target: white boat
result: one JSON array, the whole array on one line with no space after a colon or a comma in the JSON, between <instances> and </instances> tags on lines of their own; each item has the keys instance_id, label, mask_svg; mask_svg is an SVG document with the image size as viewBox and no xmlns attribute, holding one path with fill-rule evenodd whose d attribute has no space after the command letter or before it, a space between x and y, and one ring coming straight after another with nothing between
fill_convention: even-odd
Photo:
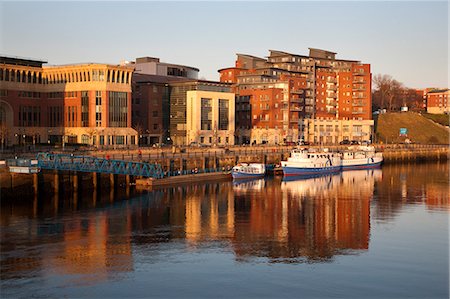
<instances>
[{"instance_id":1,"label":"white boat","mask_svg":"<svg viewBox=\"0 0 450 299\"><path fill-rule=\"evenodd\" d=\"M293 149L290 156L286 161L282 161L281 164L283 171L284 176L297 176L321 174L332 173L341 171L341 158L339 153L328 152L328 150L324 150L319 152L315 152L305 149Z\"/></svg>"},{"instance_id":2,"label":"white boat","mask_svg":"<svg viewBox=\"0 0 450 299\"><path fill-rule=\"evenodd\" d=\"M232 172L232 177L235 179L256 178L260 177L264 177L265 173L265 164L261 163L240 163L233 167Z\"/></svg>"},{"instance_id":3,"label":"white boat","mask_svg":"<svg viewBox=\"0 0 450 299\"><path fill-rule=\"evenodd\" d=\"M342 153L342 162L341 162L343 170L350 170L374 168L379 167L383 161L382 153L376 153L374 146L359 146L355 148L351 147L347 150Z\"/></svg>"}]
</instances>

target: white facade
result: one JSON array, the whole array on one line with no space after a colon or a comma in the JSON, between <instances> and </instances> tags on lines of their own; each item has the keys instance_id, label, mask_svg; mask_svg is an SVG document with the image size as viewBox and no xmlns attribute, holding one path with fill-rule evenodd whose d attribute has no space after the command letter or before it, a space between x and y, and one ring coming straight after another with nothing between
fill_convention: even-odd
<instances>
[{"instance_id":1,"label":"white facade","mask_svg":"<svg viewBox=\"0 0 450 299\"><path fill-rule=\"evenodd\" d=\"M204 91L196 90L194 91L187 91L186 110L186 144L188 145L193 142L201 144L212 145L233 145L235 140L234 136L235 132L235 93ZM219 101L221 100L227 104L227 129L220 128L219 109ZM202 99L207 100L211 104L210 113L203 113L205 117L207 114L209 125L209 129L202 128L202 109L206 109L202 105Z\"/></svg>"},{"instance_id":2,"label":"white facade","mask_svg":"<svg viewBox=\"0 0 450 299\"><path fill-rule=\"evenodd\" d=\"M355 140L360 141L372 139L372 135L374 123L374 120L330 120L308 119L304 119L305 131L305 141L307 141L316 144L336 144L344 140Z\"/></svg>"}]
</instances>

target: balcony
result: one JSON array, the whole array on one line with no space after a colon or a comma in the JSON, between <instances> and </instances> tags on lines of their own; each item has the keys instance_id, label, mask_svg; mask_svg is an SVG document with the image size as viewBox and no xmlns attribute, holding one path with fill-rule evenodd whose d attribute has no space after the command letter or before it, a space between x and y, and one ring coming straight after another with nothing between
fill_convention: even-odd
<instances>
[{"instance_id":1,"label":"balcony","mask_svg":"<svg viewBox=\"0 0 450 299\"><path fill-rule=\"evenodd\" d=\"M329 98L327 98L326 101L326 105L336 106L337 104L337 100Z\"/></svg>"},{"instance_id":2,"label":"balcony","mask_svg":"<svg viewBox=\"0 0 450 299\"><path fill-rule=\"evenodd\" d=\"M352 111L352 114L358 115L359 114L364 114L364 111L360 110L358 111Z\"/></svg>"},{"instance_id":3,"label":"balcony","mask_svg":"<svg viewBox=\"0 0 450 299\"><path fill-rule=\"evenodd\" d=\"M364 101L353 101L352 104L354 106L365 106L365 105Z\"/></svg>"},{"instance_id":4,"label":"balcony","mask_svg":"<svg viewBox=\"0 0 450 299\"><path fill-rule=\"evenodd\" d=\"M364 99L367 97L363 96L365 95L359 94L354 95L356 94L352 95L352 98L355 99Z\"/></svg>"},{"instance_id":5,"label":"balcony","mask_svg":"<svg viewBox=\"0 0 450 299\"><path fill-rule=\"evenodd\" d=\"M365 91L366 89L364 85L358 84L354 84L352 89L356 91Z\"/></svg>"},{"instance_id":6,"label":"balcony","mask_svg":"<svg viewBox=\"0 0 450 299\"><path fill-rule=\"evenodd\" d=\"M337 110L336 108L330 108L328 109L327 107L326 112L329 113L334 114L338 111Z\"/></svg>"},{"instance_id":7,"label":"balcony","mask_svg":"<svg viewBox=\"0 0 450 299\"><path fill-rule=\"evenodd\" d=\"M337 96L336 92L327 92L327 98L336 98Z\"/></svg>"},{"instance_id":8,"label":"balcony","mask_svg":"<svg viewBox=\"0 0 450 299\"><path fill-rule=\"evenodd\" d=\"M304 90L300 89L292 89L291 88L290 93L295 94L303 94L304 92Z\"/></svg>"},{"instance_id":9,"label":"balcony","mask_svg":"<svg viewBox=\"0 0 450 299\"><path fill-rule=\"evenodd\" d=\"M291 118L290 121L290 123L298 123L299 122L299 118Z\"/></svg>"},{"instance_id":10,"label":"balcony","mask_svg":"<svg viewBox=\"0 0 450 299\"><path fill-rule=\"evenodd\" d=\"M288 109L291 111L300 111L298 112L303 111L303 107L299 106L292 106Z\"/></svg>"},{"instance_id":11,"label":"balcony","mask_svg":"<svg viewBox=\"0 0 450 299\"><path fill-rule=\"evenodd\" d=\"M331 90L336 91L337 90L337 86L335 84L331 84L327 83L327 90Z\"/></svg>"},{"instance_id":12,"label":"balcony","mask_svg":"<svg viewBox=\"0 0 450 299\"><path fill-rule=\"evenodd\" d=\"M363 71L364 72L358 71L354 71L353 74L353 76L364 76L367 74Z\"/></svg>"},{"instance_id":13,"label":"balcony","mask_svg":"<svg viewBox=\"0 0 450 299\"><path fill-rule=\"evenodd\" d=\"M304 99L302 98L291 98L290 101L292 103L304 103Z\"/></svg>"},{"instance_id":14,"label":"balcony","mask_svg":"<svg viewBox=\"0 0 450 299\"><path fill-rule=\"evenodd\" d=\"M330 83L337 83L337 79L333 77L329 77L328 79L327 77L327 82Z\"/></svg>"},{"instance_id":15,"label":"balcony","mask_svg":"<svg viewBox=\"0 0 450 299\"><path fill-rule=\"evenodd\" d=\"M364 84L366 83L365 80L364 80L361 78L354 78L352 82L352 83L356 84L354 83L359 84Z\"/></svg>"}]
</instances>

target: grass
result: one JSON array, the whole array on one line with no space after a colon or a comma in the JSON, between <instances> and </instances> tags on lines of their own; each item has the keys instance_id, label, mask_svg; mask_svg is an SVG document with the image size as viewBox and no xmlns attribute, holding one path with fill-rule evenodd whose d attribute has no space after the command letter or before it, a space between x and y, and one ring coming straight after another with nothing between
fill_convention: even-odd
<instances>
[{"instance_id":1,"label":"grass","mask_svg":"<svg viewBox=\"0 0 450 299\"><path fill-rule=\"evenodd\" d=\"M412 112L403 112L399 113L392 113L380 114L378 117L376 134L379 142L388 143L397 143L404 142L405 138L409 138L412 142L422 144L449 144L449 130L420 115L420 114ZM399 136L400 128L407 128L407 136Z\"/></svg>"},{"instance_id":2,"label":"grass","mask_svg":"<svg viewBox=\"0 0 450 299\"><path fill-rule=\"evenodd\" d=\"M450 119L449 115L443 114L436 114L422 113L422 117L423 116L435 122L445 126L450 126Z\"/></svg>"}]
</instances>

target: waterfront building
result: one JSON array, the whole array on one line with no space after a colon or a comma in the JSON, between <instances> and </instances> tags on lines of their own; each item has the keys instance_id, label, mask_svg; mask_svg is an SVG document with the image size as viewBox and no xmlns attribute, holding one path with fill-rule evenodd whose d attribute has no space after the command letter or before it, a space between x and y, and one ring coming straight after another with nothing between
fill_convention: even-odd
<instances>
[{"instance_id":1,"label":"waterfront building","mask_svg":"<svg viewBox=\"0 0 450 299\"><path fill-rule=\"evenodd\" d=\"M131 78L133 70L133 66L127 66L93 63L54 66L44 65L46 61L14 57L0 56L0 122L2 126L2 140L4 145L27 145L41 143L53 144L58 143L64 145L68 143L92 145L104 147L121 147L136 144L137 133L131 126Z\"/></svg>"},{"instance_id":2,"label":"waterfront building","mask_svg":"<svg viewBox=\"0 0 450 299\"><path fill-rule=\"evenodd\" d=\"M136 59L135 68L132 81L133 91L132 111L133 121L133 126L139 133L141 145L152 145L158 143L170 143L176 145L188 145L194 143L209 145L221 145L234 144L235 134L235 99L230 87L231 84L197 79L199 69L192 67L170 64L161 64L157 58L144 57ZM174 68L180 70L175 73Z\"/></svg>"},{"instance_id":3,"label":"waterfront building","mask_svg":"<svg viewBox=\"0 0 450 299\"><path fill-rule=\"evenodd\" d=\"M314 119L304 119L304 136L306 141L316 144L322 144L327 145L336 144L343 140L352 140L365 141L370 140L373 133L373 120L350 120L328 119Z\"/></svg>"},{"instance_id":4,"label":"waterfront building","mask_svg":"<svg viewBox=\"0 0 450 299\"><path fill-rule=\"evenodd\" d=\"M450 113L450 89L434 89L436 90L431 90L426 93L426 103L427 111L428 113L437 114Z\"/></svg>"},{"instance_id":5,"label":"waterfront building","mask_svg":"<svg viewBox=\"0 0 450 299\"><path fill-rule=\"evenodd\" d=\"M235 124L234 118L235 96L231 91L230 84L212 81L200 80L188 80L184 81L173 81L169 83L170 93L170 124L169 129L171 142L176 145L188 145L193 142L209 145L230 145L234 144Z\"/></svg>"},{"instance_id":6,"label":"waterfront building","mask_svg":"<svg viewBox=\"0 0 450 299\"><path fill-rule=\"evenodd\" d=\"M139 145L151 145L172 142L170 133L171 109L171 105L170 94L173 89L170 84L176 82L197 81L199 69L194 67L160 62L160 58L148 57L141 57L132 62L135 68L132 80L133 99L132 100L132 126L139 132ZM174 137L179 137L182 133L177 130L178 127L174 127ZM175 99L174 105L179 106L178 100L185 101L186 94L180 99ZM177 122L180 117L175 117L173 121ZM180 97L177 91L175 97ZM185 145L186 141L180 142Z\"/></svg>"},{"instance_id":7,"label":"waterfront building","mask_svg":"<svg viewBox=\"0 0 450 299\"><path fill-rule=\"evenodd\" d=\"M335 125L336 121L340 122L340 126L344 126L344 121L361 122L362 126L370 126L363 130L371 132L372 123L371 116L371 78L370 65L354 60L348 60L336 59L336 53L318 49L310 48L309 56L299 55L270 49L267 59L244 54L237 54L237 59L234 67L220 69L220 82L233 83L233 90L236 94L236 129L241 137L237 142L245 143L251 140L256 143L287 143L299 141L311 141L311 135L305 131L310 124L309 119L315 119L327 121ZM332 138L333 142L338 142L342 140Z\"/></svg>"}]
</instances>

